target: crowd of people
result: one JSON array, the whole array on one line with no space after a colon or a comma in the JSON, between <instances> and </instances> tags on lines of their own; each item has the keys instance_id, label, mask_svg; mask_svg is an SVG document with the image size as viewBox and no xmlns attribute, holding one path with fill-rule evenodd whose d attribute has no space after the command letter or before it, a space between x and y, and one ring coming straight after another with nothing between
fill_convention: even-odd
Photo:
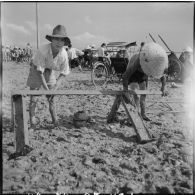
<instances>
[{"instance_id":1,"label":"crowd of people","mask_svg":"<svg viewBox=\"0 0 195 195\"><path fill-rule=\"evenodd\" d=\"M29 62L32 57L33 53L33 50L30 44L31 43L27 43L26 47L25 48L21 48L17 46L13 46L13 47L8 45L6 46L2 46L3 61L6 62L13 61L18 63L21 62L21 63L24 62Z\"/></svg>"}]
</instances>

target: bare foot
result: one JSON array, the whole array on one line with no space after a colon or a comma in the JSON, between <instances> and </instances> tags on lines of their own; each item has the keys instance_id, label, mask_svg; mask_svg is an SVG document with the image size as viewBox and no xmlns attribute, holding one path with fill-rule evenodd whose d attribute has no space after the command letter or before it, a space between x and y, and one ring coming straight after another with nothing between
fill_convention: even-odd
<instances>
[{"instance_id":1,"label":"bare foot","mask_svg":"<svg viewBox=\"0 0 195 195\"><path fill-rule=\"evenodd\" d=\"M112 118L107 120L107 123L115 123L119 122L118 116L117 118L116 116Z\"/></svg>"},{"instance_id":2,"label":"bare foot","mask_svg":"<svg viewBox=\"0 0 195 195\"><path fill-rule=\"evenodd\" d=\"M143 120L148 121L152 121L144 114L142 114L142 116Z\"/></svg>"}]
</instances>

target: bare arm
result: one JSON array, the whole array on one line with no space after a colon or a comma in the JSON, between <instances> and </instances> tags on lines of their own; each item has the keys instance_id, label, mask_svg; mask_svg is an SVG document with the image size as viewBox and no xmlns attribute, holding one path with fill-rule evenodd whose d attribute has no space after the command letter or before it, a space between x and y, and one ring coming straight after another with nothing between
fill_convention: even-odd
<instances>
[{"instance_id":1,"label":"bare arm","mask_svg":"<svg viewBox=\"0 0 195 195\"><path fill-rule=\"evenodd\" d=\"M53 90L57 90L61 84L62 80L66 77L64 76L66 75L60 74L58 78L55 86Z\"/></svg>"},{"instance_id":2,"label":"bare arm","mask_svg":"<svg viewBox=\"0 0 195 195\"><path fill-rule=\"evenodd\" d=\"M44 89L49 90L49 89L46 82L45 78L42 72L40 71L39 71L41 79Z\"/></svg>"},{"instance_id":3,"label":"bare arm","mask_svg":"<svg viewBox=\"0 0 195 195\"><path fill-rule=\"evenodd\" d=\"M138 68L140 64L139 63L139 58L138 58L134 60L133 59L131 60L130 61L125 72L125 74L124 72L122 79L123 77L123 90L126 91L128 90L128 83L129 79L132 75Z\"/></svg>"}]
</instances>

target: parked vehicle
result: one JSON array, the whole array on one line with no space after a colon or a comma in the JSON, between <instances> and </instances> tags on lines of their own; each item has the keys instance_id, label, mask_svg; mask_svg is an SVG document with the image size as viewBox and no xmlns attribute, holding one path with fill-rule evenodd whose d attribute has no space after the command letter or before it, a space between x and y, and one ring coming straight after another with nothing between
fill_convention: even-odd
<instances>
[{"instance_id":1,"label":"parked vehicle","mask_svg":"<svg viewBox=\"0 0 195 195\"><path fill-rule=\"evenodd\" d=\"M98 61L97 49L93 49L90 48L86 49L83 50L84 54L82 57L81 64L82 69L91 69L89 70L93 69L93 64Z\"/></svg>"},{"instance_id":2,"label":"parked vehicle","mask_svg":"<svg viewBox=\"0 0 195 195\"><path fill-rule=\"evenodd\" d=\"M122 75L125 71L128 64L129 60L133 54L137 52L137 46L136 42L129 43L125 42L111 42L107 44L107 51L106 49L107 56L103 58L103 62L98 61L94 63L93 68L91 74L91 79L93 83L96 87L101 86L101 87L106 85L106 84L109 80L112 81L112 80L117 77L120 81L122 77Z\"/></svg>"}]
</instances>

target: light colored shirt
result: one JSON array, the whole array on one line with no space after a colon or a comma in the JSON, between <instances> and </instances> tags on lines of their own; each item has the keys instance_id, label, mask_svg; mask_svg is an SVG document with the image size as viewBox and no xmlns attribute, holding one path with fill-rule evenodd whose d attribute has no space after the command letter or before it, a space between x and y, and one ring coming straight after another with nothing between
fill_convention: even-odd
<instances>
[{"instance_id":1,"label":"light colored shirt","mask_svg":"<svg viewBox=\"0 0 195 195\"><path fill-rule=\"evenodd\" d=\"M28 54L32 54L32 50L31 46L27 45L26 47L26 51Z\"/></svg>"},{"instance_id":2,"label":"light colored shirt","mask_svg":"<svg viewBox=\"0 0 195 195\"><path fill-rule=\"evenodd\" d=\"M106 50L102 47L101 46L98 50L98 57L104 57L105 55L104 51Z\"/></svg>"},{"instance_id":3,"label":"light colored shirt","mask_svg":"<svg viewBox=\"0 0 195 195\"><path fill-rule=\"evenodd\" d=\"M77 58L79 56L85 54L83 52L76 48L71 48L67 51L69 52L69 56L71 60Z\"/></svg>"},{"instance_id":4,"label":"light colored shirt","mask_svg":"<svg viewBox=\"0 0 195 195\"><path fill-rule=\"evenodd\" d=\"M63 48L61 49L55 58L53 58L53 56L51 48L51 43L47 44L46 44L40 47L34 55L32 59L33 64L36 66L37 66L37 70L42 72L43 73L45 69L46 68L61 72L59 73L67 76L70 72L68 58L68 56L66 50Z\"/></svg>"}]
</instances>

